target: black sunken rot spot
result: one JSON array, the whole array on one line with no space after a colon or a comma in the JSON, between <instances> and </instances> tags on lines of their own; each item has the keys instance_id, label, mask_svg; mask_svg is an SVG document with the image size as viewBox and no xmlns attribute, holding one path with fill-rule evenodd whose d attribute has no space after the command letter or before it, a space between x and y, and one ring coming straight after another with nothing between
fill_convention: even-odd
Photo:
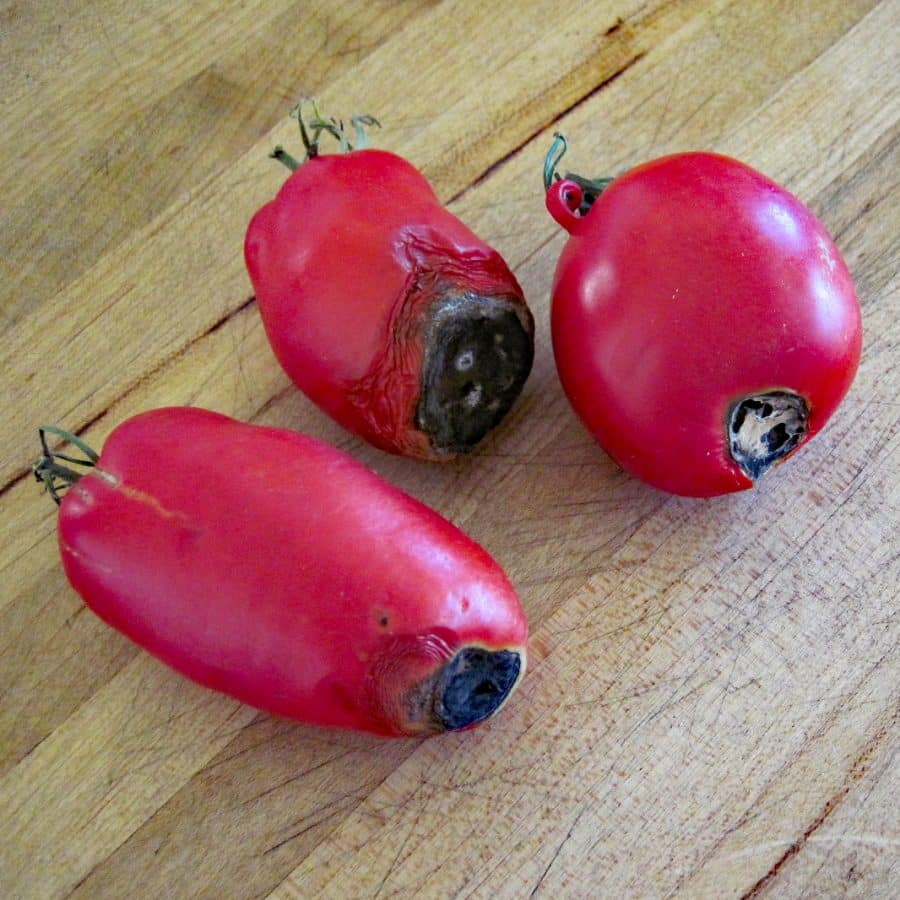
<instances>
[{"instance_id":1,"label":"black sunken rot spot","mask_svg":"<svg viewBox=\"0 0 900 900\"><path fill-rule=\"evenodd\" d=\"M510 300L468 294L449 298L437 304L430 313L422 377L422 388L417 413L417 425L430 439L434 450L445 453L469 452L504 417L523 387L531 368L534 351L532 322L520 305Z\"/></svg>"},{"instance_id":2,"label":"black sunken rot spot","mask_svg":"<svg viewBox=\"0 0 900 900\"><path fill-rule=\"evenodd\" d=\"M769 393L748 397L737 403L732 410L728 426L731 455L746 475L755 481L778 461L786 456L800 444L808 430L809 409L806 401L799 395L789 391L774 391Z\"/></svg>"},{"instance_id":3,"label":"black sunken rot spot","mask_svg":"<svg viewBox=\"0 0 900 900\"><path fill-rule=\"evenodd\" d=\"M461 729L490 717L500 708L516 684L521 670L521 657L518 652L507 650L492 651L476 647L468 647L459 651L447 664L441 672L434 686L434 717L445 730Z\"/></svg>"}]
</instances>

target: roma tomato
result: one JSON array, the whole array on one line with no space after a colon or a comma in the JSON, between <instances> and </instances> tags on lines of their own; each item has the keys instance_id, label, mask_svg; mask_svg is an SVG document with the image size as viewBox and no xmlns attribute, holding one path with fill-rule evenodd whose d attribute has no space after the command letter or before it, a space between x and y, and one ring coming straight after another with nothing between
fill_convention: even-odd
<instances>
[{"instance_id":1,"label":"roma tomato","mask_svg":"<svg viewBox=\"0 0 900 900\"><path fill-rule=\"evenodd\" d=\"M847 392L857 370L861 348L861 311L846 264L820 221L792 194L741 162L711 153L683 153L647 162L610 181L592 182L574 176L552 179L565 140L558 136L545 171L547 209L570 235L558 263L553 284L551 321L554 354L562 385L577 414L606 451L628 472L659 488L682 495L711 496L745 489L820 431Z\"/></svg>"},{"instance_id":2,"label":"roma tomato","mask_svg":"<svg viewBox=\"0 0 900 900\"><path fill-rule=\"evenodd\" d=\"M253 217L245 237L245 258L269 341L284 370L310 399L346 428L385 451L441 461L472 449L504 416L525 384L533 359L533 320L517 281L500 255L442 206L424 176L407 161L389 152L358 148L342 154L319 156L317 141L308 137L299 106L296 112L308 151L301 165L279 149L274 155L296 168L277 195ZM333 132L349 148L339 123L316 118L310 127Z\"/></svg>"},{"instance_id":3,"label":"roma tomato","mask_svg":"<svg viewBox=\"0 0 900 900\"><path fill-rule=\"evenodd\" d=\"M62 496L58 524L60 549L67 577L92 611L165 663L195 681L264 710L312 724L357 729L384 735L424 735L471 726L497 712L519 682L525 669L527 624L517 596L500 567L483 549L442 517L334 448L294 432L244 424L213 412L190 408L164 408L145 413L120 424L79 481L67 458L46 451L35 470L53 491L59 482L74 482Z\"/></svg>"}]
</instances>

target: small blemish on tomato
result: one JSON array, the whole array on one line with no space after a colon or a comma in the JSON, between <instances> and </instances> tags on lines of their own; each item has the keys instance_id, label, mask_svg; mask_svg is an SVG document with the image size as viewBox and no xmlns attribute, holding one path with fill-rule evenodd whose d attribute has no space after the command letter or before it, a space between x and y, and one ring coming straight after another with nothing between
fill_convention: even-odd
<instances>
[{"instance_id":1,"label":"small blemish on tomato","mask_svg":"<svg viewBox=\"0 0 900 900\"><path fill-rule=\"evenodd\" d=\"M470 601L467 597L463 597L460 603L460 607L462 612L468 612L470 608Z\"/></svg>"},{"instance_id":2,"label":"small blemish on tomato","mask_svg":"<svg viewBox=\"0 0 900 900\"><path fill-rule=\"evenodd\" d=\"M389 618L387 614L382 614L379 619L379 625L383 628L387 628L389 624Z\"/></svg>"}]
</instances>

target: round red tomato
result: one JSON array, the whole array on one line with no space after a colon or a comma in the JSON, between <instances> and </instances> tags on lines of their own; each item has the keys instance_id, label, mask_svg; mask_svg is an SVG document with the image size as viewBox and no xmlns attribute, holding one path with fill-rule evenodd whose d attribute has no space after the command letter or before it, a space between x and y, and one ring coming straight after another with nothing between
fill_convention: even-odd
<instances>
[{"instance_id":1,"label":"round red tomato","mask_svg":"<svg viewBox=\"0 0 900 900\"><path fill-rule=\"evenodd\" d=\"M683 153L647 162L604 185L569 176L549 183L546 200L550 213L571 235L558 262L552 294L552 343L561 383L577 414L609 455L631 474L661 489L689 496L711 496L750 488L759 477L818 433L845 395L857 370L861 348L860 308L846 264L822 224L790 193L740 161L708 153Z\"/></svg>"}]
</instances>

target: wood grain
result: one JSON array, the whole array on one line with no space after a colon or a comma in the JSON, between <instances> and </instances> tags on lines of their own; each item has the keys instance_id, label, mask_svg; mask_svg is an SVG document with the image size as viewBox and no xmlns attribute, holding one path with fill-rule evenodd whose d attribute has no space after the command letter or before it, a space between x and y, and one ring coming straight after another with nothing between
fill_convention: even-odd
<instances>
[{"instance_id":1,"label":"wood grain","mask_svg":"<svg viewBox=\"0 0 900 900\"><path fill-rule=\"evenodd\" d=\"M9 897L491 896L892 897L900 891L900 616L900 312L898 292L900 81L894 65L900 4L883 0L799 2L790 11L773 2L598 2L587 17L533 2L275 3L72 3L49 15L42 4L22 2L4 8L2 227L3 294L0 357L8 403L0 435L4 541L0 545L0 808L6 812L0 859L0 892ZM481 730L427 741L393 742L304 728L270 718L186 683L101 624L67 585L55 549L55 511L27 476L38 420L57 419L99 447L113 426L143 408L192 402L247 419L302 429L342 447L455 521L491 550L519 586L533 629L530 672L511 707ZM611 172L676 149L709 148L739 156L796 191L824 220L850 263L864 308L865 354L855 386L824 434L751 493L707 502L668 497L625 477L582 430L561 394L549 346L547 294L563 237L542 207L540 165L555 129L569 136L572 169ZM419 164L450 208L507 256L536 314L538 346L534 372L507 422L472 457L444 467L386 457L343 432L289 385L268 349L240 256L245 222L284 178L265 156L273 143L296 143L286 112L297 95L315 90L336 111L372 110L386 123L376 142Z\"/></svg>"},{"instance_id":2,"label":"wood grain","mask_svg":"<svg viewBox=\"0 0 900 900\"><path fill-rule=\"evenodd\" d=\"M69 25L49 42L46 21L32 33L37 47L13 64L45 78L10 107L9 113L16 125L0 136L0 154L11 162L0 175L0 192L13 191L17 201L0 222L0 256L20 288L4 308L4 325L12 323L86 271L97 259L246 150L278 122L299 94L316 92L334 73L359 62L399 26L427 7L427 2L339 2L299 12L295 3L266 1L223 6L165 3L85 5L74 24L82 52L68 59L62 46L73 41ZM46 80L47 68L63 64L67 78ZM33 225L26 231L6 225L27 214ZM39 162L41 180L29 177ZM37 151L21 152L37 140Z\"/></svg>"}]
</instances>

